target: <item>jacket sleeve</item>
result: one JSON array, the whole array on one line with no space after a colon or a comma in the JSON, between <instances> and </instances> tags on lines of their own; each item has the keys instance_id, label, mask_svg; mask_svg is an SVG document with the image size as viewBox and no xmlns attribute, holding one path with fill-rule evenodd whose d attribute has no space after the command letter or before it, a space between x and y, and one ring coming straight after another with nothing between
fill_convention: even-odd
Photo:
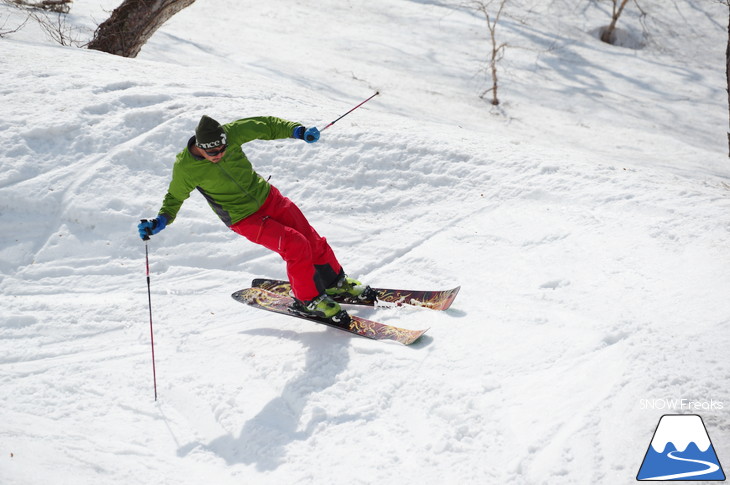
<instances>
[{"instance_id":1,"label":"jacket sleeve","mask_svg":"<svg viewBox=\"0 0 730 485\"><path fill-rule=\"evenodd\" d=\"M189 198L190 194L195 187L188 179L180 159L178 159L174 165L172 178L161 208L159 214L165 216L168 224L173 222L184 201Z\"/></svg>"},{"instance_id":2,"label":"jacket sleeve","mask_svg":"<svg viewBox=\"0 0 730 485\"><path fill-rule=\"evenodd\" d=\"M243 144L256 139L269 140L291 138L294 128L301 125L301 123L286 120L271 116L262 116L242 119L223 125L229 139L229 143L234 143L238 145Z\"/></svg>"}]
</instances>

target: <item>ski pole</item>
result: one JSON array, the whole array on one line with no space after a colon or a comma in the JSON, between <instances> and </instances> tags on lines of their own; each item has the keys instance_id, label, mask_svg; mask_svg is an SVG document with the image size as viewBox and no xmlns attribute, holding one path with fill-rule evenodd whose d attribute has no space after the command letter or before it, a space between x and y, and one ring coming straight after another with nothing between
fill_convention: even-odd
<instances>
[{"instance_id":1,"label":"ski pole","mask_svg":"<svg viewBox=\"0 0 730 485\"><path fill-rule=\"evenodd\" d=\"M376 91L373 95L366 99L356 106L338 118L331 122L319 131L323 131L325 130L350 113L361 106L368 101L379 94L379 91Z\"/></svg>"},{"instance_id":2,"label":"ski pole","mask_svg":"<svg viewBox=\"0 0 730 485\"><path fill-rule=\"evenodd\" d=\"M146 278L147 282L149 315L151 351L152 357L153 385L154 383L154 396L156 402L157 400L157 389L156 378L155 359L154 346L153 325L152 316L151 293L150 280L149 259L148 242L150 238L151 232L150 228L146 228L146 234L143 239L145 242ZM146 220L142 220L142 222L146 222Z\"/></svg>"}]
</instances>

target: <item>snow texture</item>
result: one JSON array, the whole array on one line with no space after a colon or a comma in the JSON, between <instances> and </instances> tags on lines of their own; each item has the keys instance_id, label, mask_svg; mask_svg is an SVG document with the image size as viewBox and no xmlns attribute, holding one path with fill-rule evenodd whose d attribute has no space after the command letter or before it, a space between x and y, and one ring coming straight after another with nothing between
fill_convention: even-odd
<instances>
[{"instance_id":1,"label":"snow texture","mask_svg":"<svg viewBox=\"0 0 730 485\"><path fill-rule=\"evenodd\" d=\"M728 349L730 345L730 162L727 155L725 63L727 7L716 1L642 0L644 15L630 2L620 20L617 47L598 41L609 19L610 1L510 2L496 34L508 46L499 65L499 107L478 96L489 87L487 23L477 14L438 0L297 1L199 0L163 25L135 60L52 43L33 22L0 40L0 292L0 481L3 485L60 484L545 484L632 483L662 413L701 413L721 462L730 462ZM349 274L375 286L438 289L463 286L454 306L444 313L413 308L352 309L358 315L407 328L431 328L421 342L410 347L366 340L332 329L246 307L229 297L256 277L285 277L280 258L228 231L196 193L185 203L176 221L149 242L158 400L153 395L144 246L135 232L138 219L156 216L177 154L204 113L224 122L253 115L274 115L320 128L378 90L381 94L328 129L316 145L294 140L250 143L243 147L259 172L299 205L321 234L328 238ZM75 2L64 24L82 42L119 2ZM7 31L24 16L3 3L0 22ZM656 403L695 402L700 409L664 409Z\"/></svg>"}]
</instances>

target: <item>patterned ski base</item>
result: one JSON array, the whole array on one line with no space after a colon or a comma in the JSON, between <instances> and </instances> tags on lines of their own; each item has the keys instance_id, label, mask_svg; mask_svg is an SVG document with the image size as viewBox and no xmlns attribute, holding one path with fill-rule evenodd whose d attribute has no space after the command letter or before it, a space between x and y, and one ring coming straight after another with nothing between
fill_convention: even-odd
<instances>
[{"instance_id":1,"label":"patterned ski base","mask_svg":"<svg viewBox=\"0 0 730 485\"><path fill-rule=\"evenodd\" d=\"M460 286L452 289L443 291L426 291L373 288L377 294L377 301L367 300L363 301L350 297L333 297L336 301L346 304L364 305L371 306L378 305L389 306L401 306L405 304L437 310L445 310L449 308L458 294ZM291 288L288 281L261 278L253 279L252 287L261 288L274 293L289 296Z\"/></svg>"},{"instance_id":2,"label":"patterned ski base","mask_svg":"<svg viewBox=\"0 0 730 485\"><path fill-rule=\"evenodd\" d=\"M351 333L375 340L393 340L408 346L420 338L428 330L408 330L368 320L355 316L351 316L351 322L346 326L341 326L326 320L300 314L290 309L293 299L289 296L271 292L260 288L251 288L238 291L232 294L232 298L238 301L254 307L273 312L292 316L320 323Z\"/></svg>"}]
</instances>

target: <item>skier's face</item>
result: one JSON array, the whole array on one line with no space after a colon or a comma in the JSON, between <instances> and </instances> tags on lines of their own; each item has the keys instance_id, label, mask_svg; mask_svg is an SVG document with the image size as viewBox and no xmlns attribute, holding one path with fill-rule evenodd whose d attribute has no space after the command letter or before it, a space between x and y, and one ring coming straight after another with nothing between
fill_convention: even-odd
<instances>
[{"instance_id":1,"label":"skier's face","mask_svg":"<svg viewBox=\"0 0 730 485\"><path fill-rule=\"evenodd\" d=\"M223 157L227 148L227 145L223 145L223 146L217 149L213 150L207 150L199 149L203 157L207 160L213 163L218 163Z\"/></svg>"}]
</instances>

